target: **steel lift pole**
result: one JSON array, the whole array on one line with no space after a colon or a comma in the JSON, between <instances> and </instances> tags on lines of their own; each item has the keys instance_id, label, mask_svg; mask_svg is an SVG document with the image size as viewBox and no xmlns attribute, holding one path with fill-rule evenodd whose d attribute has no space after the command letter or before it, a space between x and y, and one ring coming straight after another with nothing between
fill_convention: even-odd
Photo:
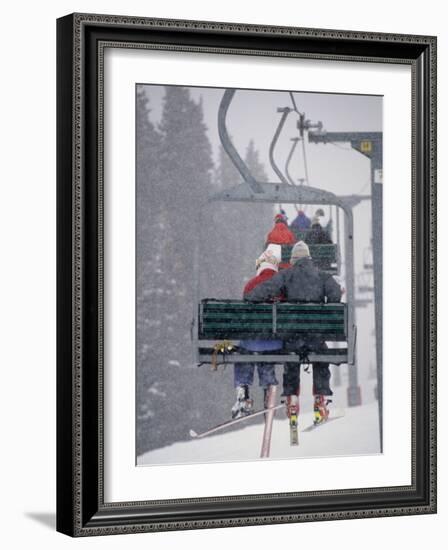
<instances>
[{"instance_id":1,"label":"steel lift pole","mask_svg":"<svg viewBox=\"0 0 448 550\"><path fill-rule=\"evenodd\" d=\"M293 155L298 143L300 140L300 138L291 138L292 144L292 146L288 155L285 166L285 172L287 177L291 184L292 185L296 185L296 184L293 178L290 173L289 168Z\"/></svg>"},{"instance_id":2,"label":"steel lift pole","mask_svg":"<svg viewBox=\"0 0 448 550\"><path fill-rule=\"evenodd\" d=\"M329 132L319 131L308 133L309 143L316 143L349 142L352 148L370 159L371 187L372 229L372 238L374 282L375 314L376 354L378 389L378 400L380 420L380 427L381 447L383 434L382 429L382 364L383 360L382 349L382 298L383 294L382 285L382 214L383 210L382 203L383 194L382 187L382 132ZM348 396L356 399L356 393Z\"/></svg>"}]
</instances>

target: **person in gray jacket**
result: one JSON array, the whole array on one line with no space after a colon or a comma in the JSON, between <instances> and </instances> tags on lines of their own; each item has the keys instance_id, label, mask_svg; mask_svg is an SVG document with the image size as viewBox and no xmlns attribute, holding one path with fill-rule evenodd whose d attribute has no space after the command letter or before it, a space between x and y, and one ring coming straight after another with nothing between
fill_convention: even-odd
<instances>
[{"instance_id":1,"label":"person in gray jacket","mask_svg":"<svg viewBox=\"0 0 448 550\"><path fill-rule=\"evenodd\" d=\"M291 268L283 270L245 295L245 300L252 302L264 302L283 294L285 301L293 302L332 303L340 302L342 294L341 287L332 276L319 270L314 264L310 256L309 249L306 243L300 241L294 245L291 255ZM330 371L328 363L313 363L313 385L315 424L324 421L328 418L328 397L333 395L330 386ZM287 397L287 407L288 413L294 408L298 412L298 397L300 390L300 363L286 363L283 379L283 395ZM305 356L310 351L326 348L326 343L320 338L311 334L284 343L284 349L301 353Z\"/></svg>"}]
</instances>

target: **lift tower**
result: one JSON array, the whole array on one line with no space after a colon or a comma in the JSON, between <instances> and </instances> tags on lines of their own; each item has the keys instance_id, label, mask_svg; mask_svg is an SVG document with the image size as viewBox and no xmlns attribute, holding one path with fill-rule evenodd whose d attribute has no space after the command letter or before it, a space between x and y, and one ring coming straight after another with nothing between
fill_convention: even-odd
<instances>
[{"instance_id":1,"label":"lift tower","mask_svg":"<svg viewBox=\"0 0 448 550\"><path fill-rule=\"evenodd\" d=\"M325 143L343 142L350 143L352 148L370 159L371 187L372 231L373 266L374 284L375 314L376 355L378 386L378 395L380 415L380 427L382 439L382 210L382 132L326 132L319 129L315 131L308 131L308 139L310 143ZM303 119L299 120L298 126L301 134L312 126L309 121Z\"/></svg>"}]
</instances>

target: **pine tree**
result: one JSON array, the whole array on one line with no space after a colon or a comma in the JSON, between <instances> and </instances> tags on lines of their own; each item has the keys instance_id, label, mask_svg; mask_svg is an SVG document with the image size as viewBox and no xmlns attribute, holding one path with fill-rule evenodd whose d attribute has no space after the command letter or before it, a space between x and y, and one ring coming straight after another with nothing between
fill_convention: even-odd
<instances>
[{"instance_id":1,"label":"pine tree","mask_svg":"<svg viewBox=\"0 0 448 550\"><path fill-rule=\"evenodd\" d=\"M160 242L154 239L161 219L161 205L158 192L161 176L161 167L158 161L163 139L150 120L149 100L144 86L138 86L136 94L136 221L136 373L137 403L137 436L138 450L145 449L147 445L147 435L157 404L154 399L157 395L157 380L152 369L153 360L157 355L157 344L162 333L160 320L162 300L156 293L162 282L163 268L163 255L160 249Z\"/></svg>"},{"instance_id":2,"label":"pine tree","mask_svg":"<svg viewBox=\"0 0 448 550\"><path fill-rule=\"evenodd\" d=\"M241 183L241 177L222 148L219 153L218 167L212 173L213 165L201 102L192 101L188 88L166 86L160 124L156 129L151 121L147 95L150 86L137 89L137 402L137 454L188 438L188 429L193 426L199 430L222 420L228 413L233 400L232 369L212 373L206 368L191 368L190 325L195 304L193 262L194 244L200 233L200 268L202 297L217 298L240 298L245 281L254 274L254 261L263 249L264 238L272 222L272 208L259 203L213 202L203 209L203 215L199 217L200 205L204 205L209 194ZM257 180L265 181L266 177L255 146L251 141L246 152L246 162Z\"/></svg>"},{"instance_id":3,"label":"pine tree","mask_svg":"<svg viewBox=\"0 0 448 550\"><path fill-rule=\"evenodd\" d=\"M212 201L204 211L205 215L204 224L212 230L204 232L202 244L204 252L202 265L204 275L201 282L202 297L227 298L239 298L241 294L241 274L239 269L240 247L240 237L238 233L240 209L241 203L222 201ZM218 154L218 163L214 172L214 184L217 192L236 186L242 182L242 178L225 151L221 145Z\"/></svg>"},{"instance_id":4,"label":"pine tree","mask_svg":"<svg viewBox=\"0 0 448 550\"><path fill-rule=\"evenodd\" d=\"M136 157L137 161L136 180L136 230L137 276L137 328L142 327L150 312L149 287L151 279L150 275L155 263L154 243L151 238L156 221L160 206L157 200L158 195L157 189L160 179L160 172L157 158L160 154L161 142L161 137L150 120L149 101L143 86L138 86L136 96ZM137 354L142 353L142 349L137 347Z\"/></svg>"},{"instance_id":5,"label":"pine tree","mask_svg":"<svg viewBox=\"0 0 448 550\"><path fill-rule=\"evenodd\" d=\"M226 298L240 298L245 282L254 275L255 260L263 250L264 240L272 222L272 206L261 203L225 202L217 202L214 206L213 216L214 220L214 231L209 237L209 243L208 248L212 251L209 256L209 280L213 281L214 288L208 288L208 295ZM215 172L215 181L218 188L223 189L234 187L242 182L242 178L222 146L219 151L219 162ZM245 162L256 180L263 183L268 179L253 141L251 141L246 151Z\"/></svg>"},{"instance_id":6,"label":"pine tree","mask_svg":"<svg viewBox=\"0 0 448 550\"><path fill-rule=\"evenodd\" d=\"M186 229L189 234L193 229L199 204L203 202L208 192L211 181L211 170L213 166L211 154L211 146L206 133L207 128L203 120L202 102L196 103L190 98L189 90L185 88L176 86L166 87L161 123L159 129L163 136L164 144L162 162L165 170L164 181L166 204L170 204L170 219L177 233L182 232Z\"/></svg>"},{"instance_id":7,"label":"pine tree","mask_svg":"<svg viewBox=\"0 0 448 550\"><path fill-rule=\"evenodd\" d=\"M163 149L160 161L164 167L163 179L165 188L164 201L167 206L167 218L169 226L165 229L171 236L170 248L165 251L170 257L171 279L175 281L180 308L176 320L179 326L188 327L192 309L187 308L186 299L191 299L195 284L193 269L194 257L194 244L198 236L201 205L205 203L210 190L213 164L206 126L203 120L203 111L202 102L197 103L192 100L188 89L176 86L165 87L165 94L161 121L159 129L163 137ZM188 330L184 329L184 336L182 340L185 344L189 338Z\"/></svg>"},{"instance_id":8,"label":"pine tree","mask_svg":"<svg viewBox=\"0 0 448 550\"><path fill-rule=\"evenodd\" d=\"M245 162L256 181L263 183L268 181L268 179L263 165L259 159L259 152L256 150L254 141L255 140L251 139L246 150Z\"/></svg>"},{"instance_id":9,"label":"pine tree","mask_svg":"<svg viewBox=\"0 0 448 550\"><path fill-rule=\"evenodd\" d=\"M242 177L238 171L227 153L221 145L219 149L219 161L215 173L216 180L218 185L221 189L225 189L236 186L238 184L242 183L243 181Z\"/></svg>"},{"instance_id":10,"label":"pine tree","mask_svg":"<svg viewBox=\"0 0 448 550\"><path fill-rule=\"evenodd\" d=\"M147 240L139 246L145 251L143 261L150 269L144 273L145 280L141 285L150 308L145 308L143 318L138 311L137 317L141 325L141 354L140 361L142 374L138 379L138 431L137 453L188 437L188 427L201 410L202 402L192 400L187 389L204 374L190 368L192 361L190 330L195 297L193 290L195 284L193 266L194 247L199 218L199 206L210 193L212 164L211 149L203 119L202 104L194 102L190 97L189 90L181 87L166 87L161 119L158 129L160 143L155 161L151 166L137 154L138 159L152 176L157 175L152 191L140 188L143 193L156 194L147 233L140 236ZM137 198L138 209L144 198L140 193ZM142 127L147 126L144 118Z\"/></svg>"},{"instance_id":11,"label":"pine tree","mask_svg":"<svg viewBox=\"0 0 448 550\"><path fill-rule=\"evenodd\" d=\"M248 216L247 233L248 231L248 243L261 248L260 253L262 252L266 236L272 226L274 213L274 204L260 203L251 206ZM250 139L246 152L245 161L250 171L256 180L261 183L269 181L264 167L259 158L259 153L255 146L254 141Z\"/></svg>"}]
</instances>

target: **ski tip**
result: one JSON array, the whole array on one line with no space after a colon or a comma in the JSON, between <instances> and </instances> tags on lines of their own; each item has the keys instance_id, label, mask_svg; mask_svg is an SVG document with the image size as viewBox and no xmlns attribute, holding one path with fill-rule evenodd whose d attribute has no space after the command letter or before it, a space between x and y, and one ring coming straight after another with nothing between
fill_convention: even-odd
<instances>
[{"instance_id":1,"label":"ski tip","mask_svg":"<svg viewBox=\"0 0 448 550\"><path fill-rule=\"evenodd\" d=\"M191 438L196 438L198 436L197 432L193 431L195 430L190 429L189 434Z\"/></svg>"}]
</instances>

